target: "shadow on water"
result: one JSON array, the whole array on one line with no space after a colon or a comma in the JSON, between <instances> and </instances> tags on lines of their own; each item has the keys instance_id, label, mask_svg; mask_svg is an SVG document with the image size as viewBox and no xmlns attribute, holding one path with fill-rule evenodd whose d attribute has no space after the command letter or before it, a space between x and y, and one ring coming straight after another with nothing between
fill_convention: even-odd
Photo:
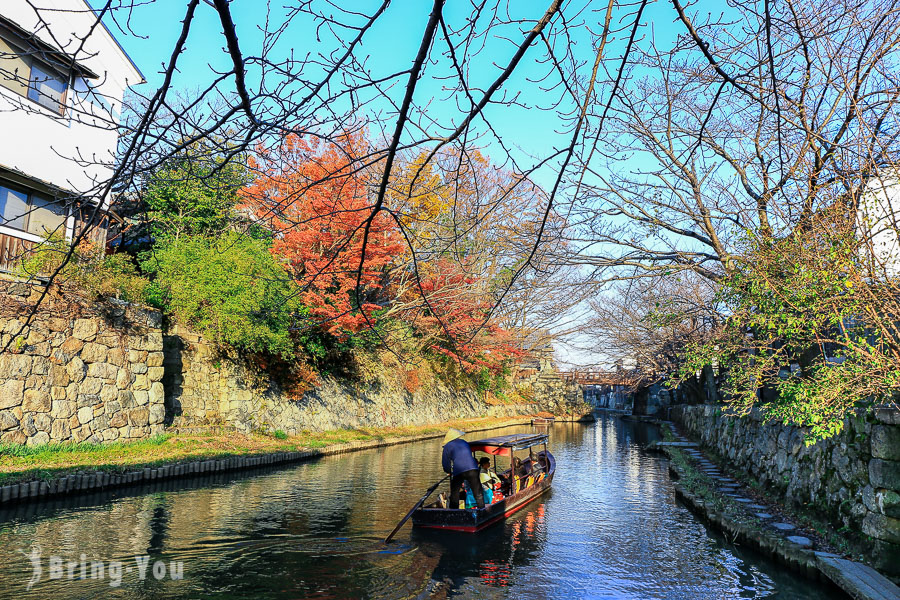
<instances>
[{"instance_id":1,"label":"shadow on water","mask_svg":"<svg viewBox=\"0 0 900 600\"><path fill-rule=\"evenodd\" d=\"M31 598L240 598L823 598L839 597L818 583L807 581L752 553L736 548L701 524L675 500L665 460L643 449L660 434L653 426L604 417L594 424L558 423L549 428L552 449L559 463L552 490L500 525L475 535L404 529L389 547L380 542L426 488L441 476L439 439L325 458L293 466L186 480L39 504L0 513L0 597ZM49 578L51 556L74 564L72 577ZM34 571L25 554L39 548L42 571L36 584L27 588ZM105 565L104 578L91 578L91 560ZM489 434L528 432L531 427L515 427ZM121 576L111 578L109 567L121 561ZM80 579L81 554L87 563L86 579ZM179 563L183 565L183 578L171 579ZM163 576L157 580L152 568L159 563Z\"/></svg>"}]
</instances>

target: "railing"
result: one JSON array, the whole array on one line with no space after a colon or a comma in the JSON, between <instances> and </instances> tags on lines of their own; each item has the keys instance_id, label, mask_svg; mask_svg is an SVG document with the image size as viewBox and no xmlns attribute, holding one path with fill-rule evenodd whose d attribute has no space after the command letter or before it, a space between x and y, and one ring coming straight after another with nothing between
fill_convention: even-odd
<instances>
[{"instance_id":1,"label":"railing","mask_svg":"<svg viewBox=\"0 0 900 600\"><path fill-rule=\"evenodd\" d=\"M621 371L615 372L599 371L584 371L575 370L571 371L560 371L558 375L568 382L574 382L583 385L632 386L641 379L641 374L633 371Z\"/></svg>"},{"instance_id":2,"label":"railing","mask_svg":"<svg viewBox=\"0 0 900 600\"><path fill-rule=\"evenodd\" d=\"M0 233L0 270L7 271L13 271L20 264L23 259L34 246L34 242L29 241L10 235Z\"/></svg>"}]
</instances>

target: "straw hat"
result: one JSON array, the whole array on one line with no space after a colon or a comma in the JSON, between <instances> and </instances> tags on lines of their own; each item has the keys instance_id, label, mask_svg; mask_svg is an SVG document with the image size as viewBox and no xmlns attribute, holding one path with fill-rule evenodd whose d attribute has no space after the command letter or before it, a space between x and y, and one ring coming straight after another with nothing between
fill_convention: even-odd
<instances>
[{"instance_id":1,"label":"straw hat","mask_svg":"<svg viewBox=\"0 0 900 600\"><path fill-rule=\"evenodd\" d=\"M465 432L458 429L450 428L446 434L443 440L443 444L441 445L446 445L448 443L465 435Z\"/></svg>"}]
</instances>

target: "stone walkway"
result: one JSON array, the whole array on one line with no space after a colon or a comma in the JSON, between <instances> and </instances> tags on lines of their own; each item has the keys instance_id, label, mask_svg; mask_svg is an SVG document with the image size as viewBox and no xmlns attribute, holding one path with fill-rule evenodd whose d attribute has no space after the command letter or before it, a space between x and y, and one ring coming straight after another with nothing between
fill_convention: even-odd
<instances>
[{"instance_id":1,"label":"stone walkway","mask_svg":"<svg viewBox=\"0 0 900 600\"><path fill-rule=\"evenodd\" d=\"M752 515L764 522L764 526L783 534L785 540L802 548L808 549L814 547L814 542L810 538L794 533L797 528L794 524L787 522L775 522L774 511L770 507L757 503L752 499L742 495L742 487L739 483L723 474L719 467L699 450L699 446L681 434L676 432L676 442L663 442L656 445L682 448L699 470L718 483L716 490L740 505L744 506Z\"/></svg>"},{"instance_id":2,"label":"stone walkway","mask_svg":"<svg viewBox=\"0 0 900 600\"><path fill-rule=\"evenodd\" d=\"M716 464L703 454L698 445L684 436L670 423L676 438L676 442L659 442L654 445L659 447L677 449L685 453L696 468L715 482L716 491L743 507L751 515L760 521L762 526L767 532L779 535L784 539L785 545L792 547L801 552L815 550L815 540L798 533L796 525L785 520L776 520L776 516L779 511L755 501L742 494L743 486L730 477L726 476ZM815 565L818 571L856 600L900 600L900 588L872 568L827 552L814 551Z\"/></svg>"}]
</instances>

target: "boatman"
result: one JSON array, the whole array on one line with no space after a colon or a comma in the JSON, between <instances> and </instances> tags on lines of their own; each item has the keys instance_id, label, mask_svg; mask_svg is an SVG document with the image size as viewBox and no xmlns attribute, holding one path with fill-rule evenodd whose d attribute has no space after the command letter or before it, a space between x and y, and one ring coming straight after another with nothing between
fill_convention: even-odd
<instances>
[{"instance_id":1,"label":"boatman","mask_svg":"<svg viewBox=\"0 0 900 600\"><path fill-rule=\"evenodd\" d=\"M472 453L470 446L462 437L466 433L460 430L451 428L445 436L444 441L442 459L443 470L447 473L452 474L449 506L456 509L459 505L460 489L464 480L472 491L478 508L484 508L485 504L479 474L479 467Z\"/></svg>"}]
</instances>

